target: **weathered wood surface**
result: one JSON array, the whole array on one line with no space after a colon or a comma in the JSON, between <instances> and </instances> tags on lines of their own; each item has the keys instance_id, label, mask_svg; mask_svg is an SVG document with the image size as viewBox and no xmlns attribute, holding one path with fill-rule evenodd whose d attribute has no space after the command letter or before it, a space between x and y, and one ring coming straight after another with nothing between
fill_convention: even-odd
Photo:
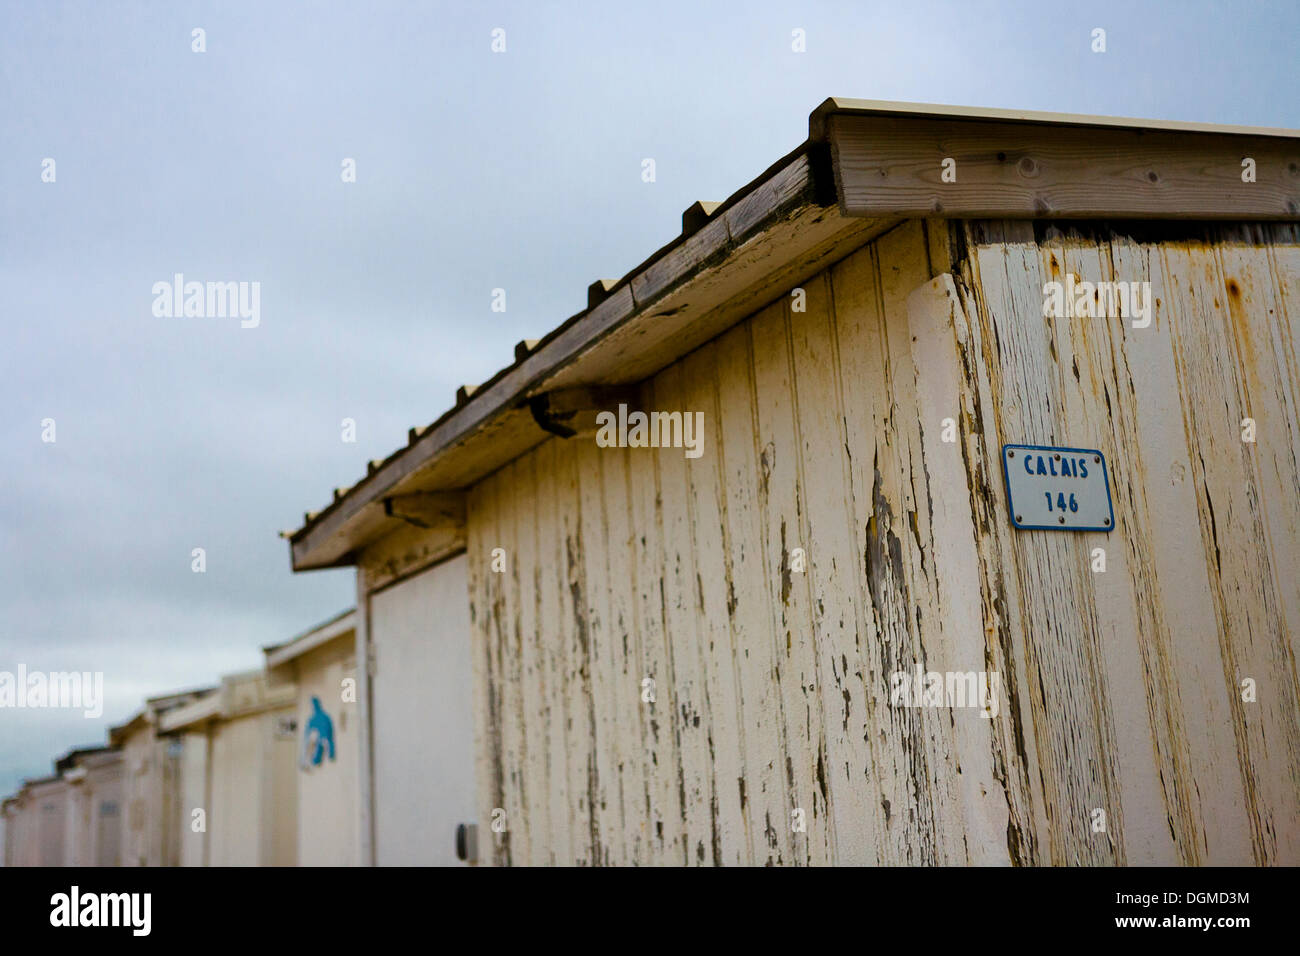
<instances>
[{"instance_id":1,"label":"weathered wood surface","mask_svg":"<svg viewBox=\"0 0 1300 956\"><path fill-rule=\"evenodd\" d=\"M598 448L591 438L551 439L470 491L467 543L479 710L479 822L505 809L509 833L479 841L489 864L995 864L1300 863L1300 704L1295 667L1300 551L1300 369L1294 341L1300 314L1300 244L1294 226L1253 227L1159 242L1113 234L1035 236L1031 224L902 224L805 283L807 311L794 313L784 297L652 378L640 391L644 409L703 411L707 427L703 457L688 460L681 449ZM1005 441L1099 447L1109 461L1117 526L1113 533L1015 532L1007 517L999 448ZM1153 324L1141 330L1118 318L1044 318L1042 286L1068 272L1084 279L1152 282ZM985 720L976 709L892 707L889 675L917 669L999 674L999 715ZM1241 442L1240 420L1258 422L1257 443ZM1242 702L1240 681L1257 681L1258 702ZM1107 571L1090 570L1096 547L1106 549ZM504 574L490 567L495 547L508 555ZM956 422L957 442L942 439L946 418Z\"/></svg>"},{"instance_id":2,"label":"weathered wood surface","mask_svg":"<svg viewBox=\"0 0 1300 956\"><path fill-rule=\"evenodd\" d=\"M372 593L428 567L463 550L466 543L466 525L464 521L441 521L435 524L422 520L419 525L406 523L398 525L397 529L362 552L357 562L359 585L365 593Z\"/></svg>"},{"instance_id":3,"label":"weathered wood surface","mask_svg":"<svg viewBox=\"0 0 1300 956\"><path fill-rule=\"evenodd\" d=\"M1094 236L1053 231L1037 242L1029 225L973 225L962 295L973 321L967 364L982 371L971 392L984 406L980 467L994 474L1002 441L1099 447L1110 462L1117 526L1115 534L1016 533L1000 562L1011 590L1012 626L1032 673L1026 709L1043 782L1046 858L1061 862L1230 864L1300 862L1300 731L1293 626L1279 610L1295 602L1300 525L1295 521L1297 421L1287 399L1296 388L1295 312L1286 313L1275 301L1295 285L1294 226L1259 227L1248 237L1232 226L1197 237L1170 233L1140 241L1103 231ZM1068 273L1086 281L1150 281L1154 305L1152 326L1139 329L1121 318L1044 318L1042 286ZM1241 419L1264 415L1270 422L1253 445L1242 441ZM1093 833L1086 817L1092 808L1107 811L1107 834ZM1257 703L1242 703L1240 681L1249 676L1260 685ZM1090 550L1106 549L1107 572L1090 571ZM1251 393L1241 369L1253 369L1262 386ZM1250 343L1256 337L1272 339L1264 357ZM1269 462L1272 478L1260 479L1260 460ZM995 524L1005 531L1004 503Z\"/></svg>"},{"instance_id":4,"label":"weathered wood surface","mask_svg":"<svg viewBox=\"0 0 1300 956\"><path fill-rule=\"evenodd\" d=\"M1271 136L1231 136L1185 132L904 117L836 115L828 120L841 206L846 215L1036 218L1155 217L1182 219L1300 219L1300 139ZM1254 179L1243 182L1243 160L1254 160Z\"/></svg>"}]
</instances>

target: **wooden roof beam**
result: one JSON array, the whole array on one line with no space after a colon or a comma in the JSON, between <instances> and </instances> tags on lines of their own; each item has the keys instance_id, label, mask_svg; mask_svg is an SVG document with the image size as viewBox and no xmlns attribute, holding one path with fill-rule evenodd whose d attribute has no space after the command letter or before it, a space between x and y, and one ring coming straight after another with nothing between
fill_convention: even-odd
<instances>
[{"instance_id":1,"label":"wooden roof beam","mask_svg":"<svg viewBox=\"0 0 1300 956\"><path fill-rule=\"evenodd\" d=\"M391 495L383 499L385 516L399 519L421 528L429 529L442 527L463 528L466 517L466 500L464 491L445 491L441 492L419 492Z\"/></svg>"},{"instance_id":2,"label":"wooden roof beam","mask_svg":"<svg viewBox=\"0 0 1300 956\"><path fill-rule=\"evenodd\" d=\"M639 400L640 389L634 385L614 385L610 386L587 386L564 388L542 393L530 399L529 406L535 421L546 432L567 438L592 432L596 429L596 415L602 411L616 411L620 404L635 405Z\"/></svg>"},{"instance_id":3,"label":"wooden roof beam","mask_svg":"<svg viewBox=\"0 0 1300 956\"><path fill-rule=\"evenodd\" d=\"M957 118L876 115L831 114L824 118L832 150L840 209L845 215L865 217L1026 218L1124 218L1292 220L1300 218L1300 140L1281 131L1276 135L1060 124L1053 125Z\"/></svg>"}]
</instances>

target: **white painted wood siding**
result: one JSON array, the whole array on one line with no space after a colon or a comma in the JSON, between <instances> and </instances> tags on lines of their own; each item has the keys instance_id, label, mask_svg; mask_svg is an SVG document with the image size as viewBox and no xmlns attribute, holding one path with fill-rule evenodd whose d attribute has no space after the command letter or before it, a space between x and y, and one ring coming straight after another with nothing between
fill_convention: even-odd
<instances>
[{"instance_id":1,"label":"white painted wood siding","mask_svg":"<svg viewBox=\"0 0 1300 956\"><path fill-rule=\"evenodd\" d=\"M356 678L353 632L300 656L293 664L298 694L297 717L298 739L298 864L304 866L356 866L359 860L358 765L358 734L360 729L355 702L342 702L343 680ZM321 763L303 765L303 743L307 725L313 714L312 698L317 697L334 725L334 758L323 750Z\"/></svg>"},{"instance_id":2,"label":"white painted wood siding","mask_svg":"<svg viewBox=\"0 0 1300 956\"><path fill-rule=\"evenodd\" d=\"M1300 510L1297 331L1300 314L1300 244L1294 227L1226 228L1206 237L1035 236L1030 224L948 225L906 222L806 283L807 311L793 313L785 296L644 384L642 408L705 412L704 456L686 460L681 449L599 449L592 438L553 439L480 482L469 497L468 559L477 700L480 850L496 864L1001 864L1300 863L1300 725L1295 658L1299 614ZM1113 533L1015 532L1008 520L999 449L1004 442L1095 446L1108 456L1117 526ZM1157 302L1151 328L1136 331L1116 319L1044 319L1042 284L1068 270L1090 280L1151 281ZM973 709L891 707L889 676L917 669L998 672L1003 689L999 717L985 720ZM1240 420L1259 422L1258 442L1242 444ZM1258 703L1242 703L1239 682L1257 680ZM1094 547L1106 548L1108 571L1090 571ZM941 441L943 418L957 422L958 442ZM506 832L488 828L494 808L505 810ZM506 573L491 570L496 547L507 551ZM642 702L643 679L655 680L656 703ZM807 554L806 572L790 569L796 548ZM792 831L793 810L803 810L807 830ZM1106 812L1105 832L1093 831L1094 810Z\"/></svg>"},{"instance_id":3,"label":"white painted wood siding","mask_svg":"<svg viewBox=\"0 0 1300 956\"><path fill-rule=\"evenodd\" d=\"M207 814L209 866L293 866L297 860L297 788L297 735L280 732L280 723L295 716L292 706L214 721L211 730L212 805Z\"/></svg>"}]
</instances>

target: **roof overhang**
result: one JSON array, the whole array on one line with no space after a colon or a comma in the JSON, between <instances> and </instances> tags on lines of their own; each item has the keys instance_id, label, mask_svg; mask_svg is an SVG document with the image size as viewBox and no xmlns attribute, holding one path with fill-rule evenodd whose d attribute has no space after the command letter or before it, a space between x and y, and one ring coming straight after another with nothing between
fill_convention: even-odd
<instances>
[{"instance_id":1,"label":"roof overhang","mask_svg":"<svg viewBox=\"0 0 1300 956\"><path fill-rule=\"evenodd\" d=\"M355 633L356 619L355 609L349 609L312 629L282 644L264 648L265 665L268 672L281 668L305 654L340 638Z\"/></svg>"},{"instance_id":2,"label":"roof overhang","mask_svg":"<svg viewBox=\"0 0 1300 956\"><path fill-rule=\"evenodd\" d=\"M57 775L52 775L38 778L29 779L23 780L23 788L28 791L31 795L36 796L42 791L54 789L63 784L63 780L61 776Z\"/></svg>"},{"instance_id":3,"label":"roof overhang","mask_svg":"<svg viewBox=\"0 0 1300 956\"><path fill-rule=\"evenodd\" d=\"M110 727L108 732L108 736L111 746L120 747L127 737L135 732L153 725L153 712L147 707L135 714L122 724Z\"/></svg>"},{"instance_id":4,"label":"roof overhang","mask_svg":"<svg viewBox=\"0 0 1300 956\"><path fill-rule=\"evenodd\" d=\"M254 670L223 676L219 687L203 696L161 714L159 720L159 733L169 734L192 729L198 729L212 721L227 721L291 705L296 702L296 685L292 683L274 685L269 682L264 671Z\"/></svg>"},{"instance_id":5,"label":"roof overhang","mask_svg":"<svg viewBox=\"0 0 1300 956\"><path fill-rule=\"evenodd\" d=\"M54 768L66 778L76 769L83 769L88 765L96 765L120 757L120 751L110 746L97 746L93 747L75 748L56 760Z\"/></svg>"},{"instance_id":6,"label":"roof overhang","mask_svg":"<svg viewBox=\"0 0 1300 956\"><path fill-rule=\"evenodd\" d=\"M221 695L219 690L214 690L206 695L176 707L161 715L159 722L159 730L163 733L170 733L204 724L221 716Z\"/></svg>"},{"instance_id":7,"label":"roof overhang","mask_svg":"<svg viewBox=\"0 0 1300 956\"><path fill-rule=\"evenodd\" d=\"M889 224L844 217L835 206L826 150L808 142L722 204L694 204L683 218L683 234L621 280L592 283L588 306L540 341L517 345L515 362L478 387L459 391L456 405L426 429L411 429L407 445L382 462L371 462L366 476L349 489L336 489L334 501L322 512L307 515L303 527L289 536L294 571L355 564L360 550L408 522L393 500L461 490L551 437L538 398L560 390L639 382L819 271Z\"/></svg>"},{"instance_id":8,"label":"roof overhang","mask_svg":"<svg viewBox=\"0 0 1300 956\"><path fill-rule=\"evenodd\" d=\"M514 362L481 386L461 388L455 406L427 428L410 430L407 446L368 466L367 474L351 488L335 489L334 500L288 536L294 571L355 564L362 550L407 523L455 528L455 513L429 523L409 513L423 499L445 512L455 512L451 497L557 433L545 414L552 397L641 382L904 218L1300 218L1300 133L1292 131L830 98L810 114L808 140L721 204L695 203L683 214L682 234L620 280L602 280L589 287L588 306L538 342L519 343ZM1257 182L1241 183L1242 157L1257 160ZM944 159L955 160L956 180L943 180Z\"/></svg>"},{"instance_id":9,"label":"roof overhang","mask_svg":"<svg viewBox=\"0 0 1300 956\"><path fill-rule=\"evenodd\" d=\"M127 737L139 730L160 726L160 718L164 715L213 693L216 688L208 687L187 690L146 698L144 707L122 724L108 728L109 747L120 747Z\"/></svg>"}]
</instances>

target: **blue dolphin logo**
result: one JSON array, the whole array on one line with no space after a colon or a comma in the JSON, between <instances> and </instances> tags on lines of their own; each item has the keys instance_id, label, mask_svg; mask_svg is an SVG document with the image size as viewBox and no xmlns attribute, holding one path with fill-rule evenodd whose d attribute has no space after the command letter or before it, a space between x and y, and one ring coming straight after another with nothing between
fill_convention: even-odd
<instances>
[{"instance_id":1,"label":"blue dolphin logo","mask_svg":"<svg viewBox=\"0 0 1300 956\"><path fill-rule=\"evenodd\" d=\"M319 697L313 696L311 700L312 706L312 713L304 728L304 769L308 762L314 766L319 766L322 762L327 745L330 761L335 761L335 747L333 721L322 707Z\"/></svg>"}]
</instances>

